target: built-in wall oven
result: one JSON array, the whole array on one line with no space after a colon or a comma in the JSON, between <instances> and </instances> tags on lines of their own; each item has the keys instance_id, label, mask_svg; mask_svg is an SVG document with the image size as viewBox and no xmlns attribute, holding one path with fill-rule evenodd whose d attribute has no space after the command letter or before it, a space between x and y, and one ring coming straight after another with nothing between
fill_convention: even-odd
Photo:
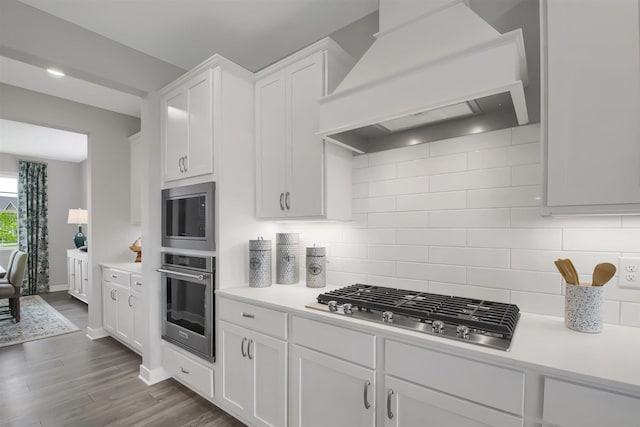
<instances>
[{"instance_id":1,"label":"built-in wall oven","mask_svg":"<svg viewBox=\"0 0 640 427\"><path fill-rule=\"evenodd\" d=\"M157 270L161 273L163 307L162 338L187 350L209 361L215 361L214 295L215 281L215 257L186 255L162 252L163 266Z\"/></svg>"},{"instance_id":2,"label":"built-in wall oven","mask_svg":"<svg viewBox=\"0 0 640 427\"><path fill-rule=\"evenodd\" d=\"M169 248L190 249L204 251L215 251L215 182L207 182L198 184L190 185L162 190L162 246Z\"/></svg>"}]
</instances>

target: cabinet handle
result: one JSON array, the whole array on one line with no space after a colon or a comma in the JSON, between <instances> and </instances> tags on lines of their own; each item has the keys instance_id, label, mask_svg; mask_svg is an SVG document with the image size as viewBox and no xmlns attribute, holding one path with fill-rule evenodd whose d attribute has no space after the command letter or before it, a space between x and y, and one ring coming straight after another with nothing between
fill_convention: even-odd
<instances>
[{"instance_id":1,"label":"cabinet handle","mask_svg":"<svg viewBox=\"0 0 640 427\"><path fill-rule=\"evenodd\" d=\"M190 372L181 367L181 369L180 367L182 373L189 374L190 374Z\"/></svg>"},{"instance_id":2,"label":"cabinet handle","mask_svg":"<svg viewBox=\"0 0 640 427\"><path fill-rule=\"evenodd\" d=\"M134 295L129 295L128 299L128 303L129 307L133 307L132 300L132 296Z\"/></svg>"},{"instance_id":3,"label":"cabinet handle","mask_svg":"<svg viewBox=\"0 0 640 427\"><path fill-rule=\"evenodd\" d=\"M241 344L241 353L243 357L246 357L247 355L245 351L244 344L246 343L247 339L246 337L243 337Z\"/></svg>"},{"instance_id":4,"label":"cabinet handle","mask_svg":"<svg viewBox=\"0 0 640 427\"><path fill-rule=\"evenodd\" d=\"M118 278L118 276L113 274L112 273L111 278L115 278L114 279Z\"/></svg>"},{"instance_id":5,"label":"cabinet handle","mask_svg":"<svg viewBox=\"0 0 640 427\"><path fill-rule=\"evenodd\" d=\"M284 210L285 209L284 202L284 193L280 193L280 204L281 210Z\"/></svg>"},{"instance_id":6,"label":"cabinet handle","mask_svg":"<svg viewBox=\"0 0 640 427\"><path fill-rule=\"evenodd\" d=\"M187 161L188 157L186 154L183 158L183 164L184 172L187 172L188 170L188 165Z\"/></svg>"},{"instance_id":7,"label":"cabinet handle","mask_svg":"<svg viewBox=\"0 0 640 427\"><path fill-rule=\"evenodd\" d=\"M365 409L369 409L371 405L370 404L368 400L368 394L369 388L371 384L370 381L366 381L364 387L364 395L363 397L364 401L364 405Z\"/></svg>"},{"instance_id":8,"label":"cabinet handle","mask_svg":"<svg viewBox=\"0 0 640 427\"><path fill-rule=\"evenodd\" d=\"M180 173L183 173L184 172L183 167L183 157L180 157L178 161L178 164Z\"/></svg>"},{"instance_id":9,"label":"cabinet handle","mask_svg":"<svg viewBox=\"0 0 640 427\"><path fill-rule=\"evenodd\" d=\"M394 418L394 415L391 409L391 400L394 393L393 389L389 389L388 391L387 398L387 416L390 420Z\"/></svg>"},{"instance_id":10,"label":"cabinet handle","mask_svg":"<svg viewBox=\"0 0 640 427\"><path fill-rule=\"evenodd\" d=\"M253 358L253 356L251 352L251 347L253 343L253 341L254 340L250 339L247 346L247 353L249 360L252 360Z\"/></svg>"},{"instance_id":11,"label":"cabinet handle","mask_svg":"<svg viewBox=\"0 0 640 427\"><path fill-rule=\"evenodd\" d=\"M290 192L286 192L285 201L286 209L289 210L290 210Z\"/></svg>"},{"instance_id":12,"label":"cabinet handle","mask_svg":"<svg viewBox=\"0 0 640 427\"><path fill-rule=\"evenodd\" d=\"M252 314L244 312L242 312L240 313L242 317L249 318L254 318L256 317Z\"/></svg>"},{"instance_id":13,"label":"cabinet handle","mask_svg":"<svg viewBox=\"0 0 640 427\"><path fill-rule=\"evenodd\" d=\"M142 282L139 282L137 281L133 283L137 286L142 286Z\"/></svg>"}]
</instances>

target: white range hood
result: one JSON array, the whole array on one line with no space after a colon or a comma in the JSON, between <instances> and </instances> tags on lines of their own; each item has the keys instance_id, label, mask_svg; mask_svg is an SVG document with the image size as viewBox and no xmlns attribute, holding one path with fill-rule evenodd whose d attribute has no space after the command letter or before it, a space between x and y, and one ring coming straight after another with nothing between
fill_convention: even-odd
<instances>
[{"instance_id":1,"label":"white range hood","mask_svg":"<svg viewBox=\"0 0 640 427\"><path fill-rule=\"evenodd\" d=\"M380 30L374 43L332 94L320 100L319 134L328 140L347 147L359 153L377 151L394 146L411 144L528 123L528 117L523 88L527 85L527 71L522 30L501 34L468 7L464 1L438 0L380 0Z\"/></svg>"}]
</instances>

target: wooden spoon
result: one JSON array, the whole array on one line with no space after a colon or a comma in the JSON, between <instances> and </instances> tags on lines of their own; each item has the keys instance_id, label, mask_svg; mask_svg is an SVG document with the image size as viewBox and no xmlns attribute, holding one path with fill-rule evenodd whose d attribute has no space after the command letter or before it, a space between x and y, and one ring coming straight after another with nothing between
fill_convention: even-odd
<instances>
[{"instance_id":1,"label":"wooden spoon","mask_svg":"<svg viewBox=\"0 0 640 427\"><path fill-rule=\"evenodd\" d=\"M574 278L574 283L572 284L579 285L579 276L575 267L571 260L567 258L565 261L568 266L569 269L573 278Z\"/></svg>"},{"instance_id":2,"label":"wooden spoon","mask_svg":"<svg viewBox=\"0 0 640 427\"><path fill-rule=\"evenodd\" d=\"M608 282L615 274L616 268L613 264L609 263L599 263L594 269L592 281L592 286L602 286Z\"/></svg>"},{"instance_id":3,"label":"wooden spoon","mask_svg":"<svg viewBox=\"0 0 640 427\"><path fill-rule=\"evenodd\" d=\"M571 280L571 278L566 269L565 264L563 259L557 259L554 263L562 276L564 278L565 282L569 283Z\"/></svg>"}]
</instances>

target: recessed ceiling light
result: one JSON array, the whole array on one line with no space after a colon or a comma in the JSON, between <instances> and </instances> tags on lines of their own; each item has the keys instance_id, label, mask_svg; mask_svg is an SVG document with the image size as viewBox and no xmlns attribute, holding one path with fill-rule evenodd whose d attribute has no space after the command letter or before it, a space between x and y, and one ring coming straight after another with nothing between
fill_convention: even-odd
<instances>
[{"instance_id":1,"label":"recessed ceiling light","mask_svg":"<svg viewBox=\"0 0 640 427\"><path fill-rule=\"evenodd\" d=\"M66 74L61 71L55 69L49 68L48 67L47 72L54 76L59 77L61 77L66 76L64 75Z\"/></svg>"}]
</instances>

